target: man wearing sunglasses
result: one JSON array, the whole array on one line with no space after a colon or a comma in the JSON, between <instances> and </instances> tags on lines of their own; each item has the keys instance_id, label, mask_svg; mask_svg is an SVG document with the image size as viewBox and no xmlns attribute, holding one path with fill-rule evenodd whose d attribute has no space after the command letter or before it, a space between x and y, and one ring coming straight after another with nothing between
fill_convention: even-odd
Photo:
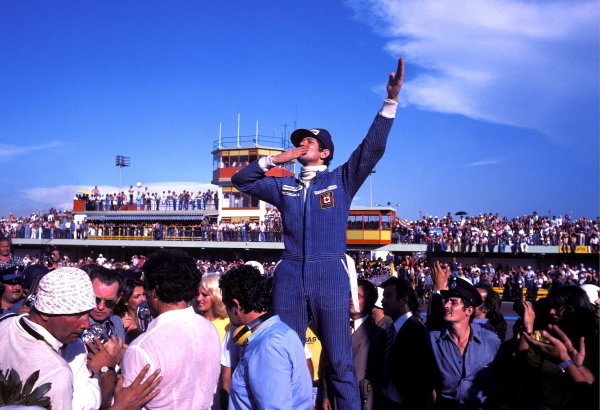
<instances>
[{"instance_id":1,"label":"man wearing sunglasses","mask_svg":"<svg viewBox=\"0 0 600 410\"><path fill-rule=\"evenodd\" d=\"M101 266L93 266L87 270L91 280L96 298L96 306L90 313L90 326L97 324L101 326L104 341L114 335L120 337L123 341L125 338L125 329L120 317L114 314L114 308L119 301L122 289L121 277L114 271Z\"/></svg>"},{"instance_id":2,"label":"man wearing sunglasses","mask_svg":"<svg viewBox=\"0 0 600 410\"><path fill-rule=\"evenodd\" d=\"M48 269L53 270L63 266L63 260L60 250L56 249L53 249L51 253L48 263Z\"/></svg>"}]
</instances>

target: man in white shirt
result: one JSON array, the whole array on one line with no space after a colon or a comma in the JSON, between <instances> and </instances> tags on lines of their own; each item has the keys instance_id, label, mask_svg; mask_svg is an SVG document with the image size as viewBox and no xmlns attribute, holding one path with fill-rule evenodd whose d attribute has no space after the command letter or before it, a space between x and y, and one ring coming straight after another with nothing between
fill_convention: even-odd
<instances>
[{"instance_id":1,"label":"man in white shirt","mask_svg":"<svg viewBox=\"0 0 600 410\"><path fill-rule=\"evenodd\" d=\"M154 317L146 332L136 338L125 352L123 363L123 376L125 386L129 385L145 364L149 363L152 369L160 369L163 379L160 386L161 392L145 408L209 409L211 405L219 374L220 340L217 330L211 322L195 313L189 302L197 297L201 276L193 259L183 251L170 250L159 252L149 258L143 266L144 276L144 284L147 302Z\"/></svg>"},{"instance_id":2,"label":"man in white shirt","mask_svg":"<svg viewBox=\"0 0 600 410\"><path fill-rule=\"evenodd\" d=\"M85 272L76 268L62 267L48 273L40 280L33 307L29 314L17 316L6 316L0 323L0 369L15 369L23 382L35 371L39 371L39 376L34 389L46 383L53 384L46 394L53 409L73 409L73 374L67 363L60 355L63 346L72 343L77 340L83 331L89 327L89 313L95 306L95 296L91 281ZM158 374L153 374L139 391L141 378L137 379L132 388L115 399L115 408L124 409L138 408L155 394L150 394L160 380L156 378ZM116 372L104 372L102 377L111 378L116 382Z\"/></svg>"}]
</instances>

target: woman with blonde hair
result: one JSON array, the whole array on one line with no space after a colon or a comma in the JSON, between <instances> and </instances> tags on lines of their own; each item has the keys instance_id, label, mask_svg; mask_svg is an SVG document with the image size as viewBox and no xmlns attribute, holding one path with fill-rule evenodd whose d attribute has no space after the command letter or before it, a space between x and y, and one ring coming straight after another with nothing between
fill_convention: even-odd
<instances>
[{"instance_id":1,"label":"woman with blonde hair","mask_svg":"<svg viewBox=\"0 0 600 410\"><path fill-rule=\"evenodd\" d=\"M199 294L196 300L197 311L214 324L218 331L222 342L231 325L224 304L222 301L222 295L219 286L219 275L209 275L202 278L199 288Z\"/></svg>"}]
</instances>

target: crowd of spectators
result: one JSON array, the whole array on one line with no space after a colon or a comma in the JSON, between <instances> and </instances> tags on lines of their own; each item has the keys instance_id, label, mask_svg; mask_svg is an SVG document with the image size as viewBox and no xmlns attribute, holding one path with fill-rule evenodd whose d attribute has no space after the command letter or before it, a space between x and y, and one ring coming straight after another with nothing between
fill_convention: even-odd
<instances>
[{"instance_id":1,"label":"crowd of spectators","mask_svg":"<svg viewBox=\"0 0 600 410\"><path fill-rule=\"evenodd\" d=\"M581 264L550 266L546 269L533 269L529 266L483 265L463 263L455 258L448 264L432 263L427 254L373 259L365 253L352 254L360 277L386 290L390 284L407 283L410 293L415 292L417 304L411 307L416 321L425 323L432 340L442 330L453 324L449 304L460 295L450 284L457 280L468 280L472 291L477 287L485 290L488 296L460 311L481 313L481 319L464 319L474 335L465 354L476 348L481 336L494 339L494 349L488 352L486 368L493 369L492 379L478 374L474 383L484 394L478 400L500 408L543 408L537 405L518 407L514 404L532 401L550 403L550 408L586 408L581 406L597 396L597 317L592 300L587 301L585 286L590 286L598 298L598 271ZM94 271L91 265L99 265L127 278L132 270L138 274L152 264L152 257L137 254L126 260L115 260L91 250L92 256L75 261L54 248L52 261L26 256L21 262L26 265L47 264L48 269L71 268L82 268ZM507 341L486 312L488 308L485 302L494 292L493 288L504 288L504 300L515 300L520 302L512 334ZM238 258L224 259L195 259L195 265L205 277L220 277L247 262ZM448 288L441 293L446 310L436 319L445 320L440 325L435 321L432 305L440 295L440 274L444 270L447 274ZM561 382L556 394L549 394L536 384L540 380L559 376ZM533 290L548 289L547 299L522 298L522 289ZM273 275L275 262L258 260L267 277ZM102 306L117 298L96 294L96 304ZM387 315L390 311L390 295L383 292L383 310ZM126 374L131 371L132 361L116 359ZM392 362L386 348L377 350L387 363ZM577 403L575 407L554 406L560 400L570 404ZM428 371L439 372L444 367L439 362ZM390 372L401 372L404 367L392 366ZM130 345L140 345L142 339L134 339ZM93 374L99 373L89 362L88 366ZM429 305L427 317L419 315ZM482 408L477 406L464 407L438 407L443 408ZM167 387L169 380L163 379L161 387ZM434 386L442 392L445 385ZM538 365L540 360L547 361L546 365ZM411 337L398 332L398 337ZM377 368L384 376L388 372ZM125 350L126 356L135 352ZM429 381L438 380L427 375ZM445 395L436 401L443 402ZM374 389L382 388L374 383ZM447 379L450 375L442 372ZM538 339L540 334L546 339ZM365 312L371 311L372 305Z\"/></svg>"},{"instance_id":2,"label":"crowd of spectators","mask_svg":"<svg viewBox=\"0 0 600 410\"><path fill-rule=\"evenodd\" d=\"M543 216L534 212L530 215L512 218L501 217L497 214L486 213L471 217L467 216L456 217L448 213L444 218L432 217L424 217L417 221L396 220L393 235L393 243L414 243L427 244L430 251L458 253L471 252L503 252L508 248L514 253L525 253L530 245L537 246L560 246L563 253L575 253L576 246L590 246L593 253L598 253L600 240L599 218L593 220L582 217L572 220L570 215L558 216Z\"/></svg>"},{"instance_id":3,"label":"crowd of spectators","mask_svg":"<svg viewBox=\"0 0 600 410\"><path fill-rule=\"evenodd\" d=\"M547 268L535 269L528 265L476 264L463 264L454 258L448 265L453 276L469 279L473 284L503 289L503 299L508 300L519 300L528 292L534 299L538 289L550 290L557 287L568 285L580 286L586 284L600 285L599 274L595 268L579 263L551 265ZM416 289L422 303L426 300L433 287L432 268L424 255L411 256L407 255L395 260L391 255L386 261L381 258L373 259L360 252L351 255L355 261L358 276L368 280L377 286L392 276L397 276L409 282ZM61 266L78 268L95 263L110 269L140 270L147 258L143 255L134 255L128 260L117 260L100 255L96 257L87 257L72 261L67 252L62 256ZM244 260L237 258L227 259L196 259L197 266L202 274L221 274L236 266L243 264ZM41 263L45 264L50 263L49 257L26 255L23 259L25 265ZM266 275L271 277L276 262L259 260Z\"/></svg>"},{"instance_id":4,"label":"crowd of spectators","mask_svg":"<svg viewBox=\"0 0 600 410\"><path fill-rule=\"evenodd\" d=\"M137 190L131 185L127 192L124 191L102 194L96 185L90 192L86 192L76 195L75 200L85 201L85 210L92 211L147 210L145 211L173 210L218 210L219 206L219 201L218 192L209 189L203 192L199 191L196 193L186 190L179 192L169 190L160 192L152 192L146 187L142 190Z\"/></svg>"},{"instance_id":5,"label":"crowd of spectators","mask_svg":"<svg viewBox=\"0 0 600 410\"><path fill-rule=\"evenodd\" d=\"M416 221L408 221L397 218L392 228L392 242L399 244L426 244L428 251L455 253L502 253L509 251L515 254L527 252L529 246L559 246L562 253L576 253L578 245L591 247L591 253L600 253L600 236L599 217L594 220L583 217L571 220L570 215L547 217L534 212L530 215L511 219L490 214L482 214L474 217L464 216L457 218L449 214L445 218L425 217ZM263 221L219 221L206 217L193 224L182 224L155 222L132 223L98 222L90 220L78 220L72 212L52 210L42 215L32 214L26 217L16 217L0 218L0 233L15 238L40 239L89 239L174 240L237 241L246 242L282 242L281 216L275 208L269 208Z\"/></svg>"},{"instance_id":6,"label":"crowd of spectators","mask_svg":"<svg viewBox=\"0 0 600 410\"><path fill-rule=\"evenodd\" d=\"M95 256L90 256L78 259L72 259L67 252L61 253L61 260L53 267L73 267L80 268L92 264L96 264L112 270L121 270L137 272L141 270L147 258L145 255L132 255L130 259L126 260L118 259L107 257L100 253ZM234 267L245 263L244 259L232 258L227 259L196 259L196 266L202 274L220 274L225 272ZM32 265L42 264L51 267L52 263L51 256L39 255L25 255L22 259L25 267ZM275 266L275 262L262 261L264 273L268 276L272 276Z\"/></svg>"}]
</instances>

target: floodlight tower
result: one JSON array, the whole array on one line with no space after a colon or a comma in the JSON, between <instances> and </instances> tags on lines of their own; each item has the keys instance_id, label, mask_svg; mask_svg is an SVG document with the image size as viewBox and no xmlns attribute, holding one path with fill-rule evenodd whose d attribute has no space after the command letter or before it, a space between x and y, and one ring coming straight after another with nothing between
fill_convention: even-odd
<instances>
[{"instance_id":1,"label":"floodlight tower","mask_svg":"<svg viewBox=\"0 0 600 410\"><path fill-rule=\"evenodd\" d=\"M115 165L120 168L119 169L119 190L121 190L122 184L122 168L125 167L130 166L130 157L122 156L123 155L118 155L116 156Z\"/></svg>"}]
</instances>

